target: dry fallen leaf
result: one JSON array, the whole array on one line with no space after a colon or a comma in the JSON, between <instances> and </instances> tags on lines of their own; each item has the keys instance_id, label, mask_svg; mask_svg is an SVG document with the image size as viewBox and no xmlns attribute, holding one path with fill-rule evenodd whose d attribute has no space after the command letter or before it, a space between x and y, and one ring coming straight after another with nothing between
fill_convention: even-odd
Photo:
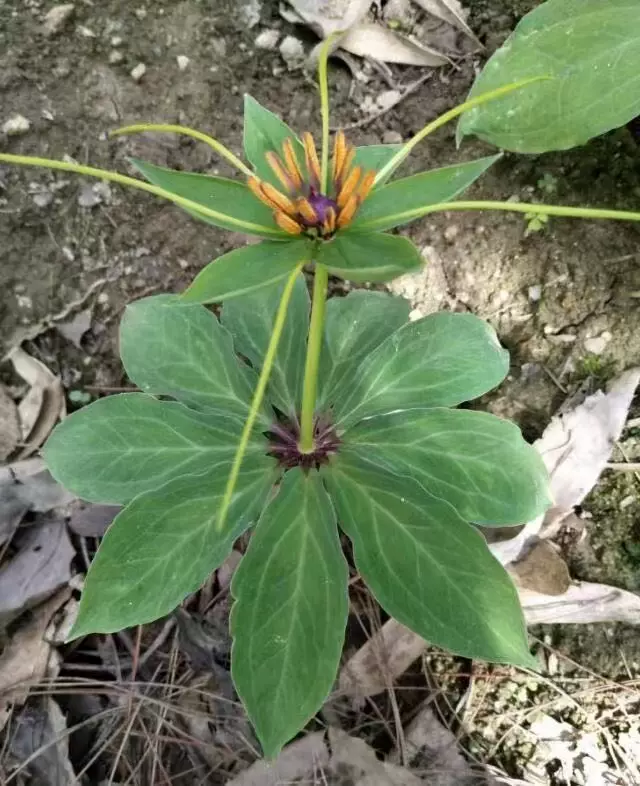
<instances>
[{"instance_id":1,"label":"dry fallen leaf","mask_svg":"<svg viewBox=\"0 0 640 786\"><path fill-rule=\"evenodd\" d=\"M464 32L477 43L482 46L469 26L466 21L466 13L458 0L412 0L419 6L428 13L448 23Z\"/></svg>"},{"instance_id":2,"label":"dry fallen leaf","mask_svg":"<svg viewBox=\"0 0 640 786\"><path fill-rule=\"evenodd\" d=\"M71 319L65 322L56 323L56 328L63 337L75 345L78 349L82 349L81 341L85 333L90 329L92 320L92 311L90 307L79 312Z\"/></svg>"},{"instance_id":3,"label":"dry fallen leaf","mask_svg":"<svg viewBox=\"0 0 640 786\"><path fill-rule=\"evenodd\" d=\"M18 410L13 400L8 394L3 386L0 383L0 462L7 460L19 443L21 438L21 431Z\"/></svg>"},{"instance_id":4,"label":"dry fallen leaf","mask_svg":"<svg viewBox=\"0 0 640 786\"><path fill-rule=\"evenodd\" d=\"M8 705L20 705L26 700L30 687L36 684L46 676L53 677L57 675L61 660L58 654L45 639L44 635L54 615L70 596L71 592L69 588L64 588L49 600L37 608L25 620L24 625L15 632L0 656L0 729L4 726L9 714Z\"/></svg>"},{"instance_id":5,"label":"dry fallen leaf","mask_svg":"<svg viewBox=\"0 0 640 786\"><path fill-rule=\"evenodd\" d=\"M353 737L339 729L329 727L329 742L331 750L331 756L329 764L330 771L341 776L341 780L346 777L348 783L353 783L357 786L420 786L424 781L401 766L379 760L375 751L364 740Z\"/></svg>"},{"instance_id":6,"label":"dry fallen leaf","mask_svg":"<svg viewBox=\"0 0 640 786\"><path fill-rule=\"evenodd\" d=\"M602 584L586 582L576 582L570 586L564 594L556 596L544 595L528 589L520 589L519 594L528 625L546 623L578 623L623 622L631 624L640 624L640 596L621 589Z\"/></svg>"},{"instance_id":7,"label":"dry fallen leaf","mask_svg":"<svg viewBox=\"0 0 640 786\"><path fill-rule=\"evenodd\" d=\"M427 646L424 640L395 620L389 619L342 667L339 677L339 688L343 693L363 697L369 696L383 691L419 657Z\"/></svg>"},{"instance_id":8,"label":"dry fallen leaf","mask_svg":"<svg viewBox=\"0 0 640 786\"><path fill-rule=\"evenodd\" d=\"M12 724L9 746L9 754L17 766L29 759L28 769L30 781L41 786L72 786L78 782L69 758L69 736L65 733L67 728L65 719L58 704L48 696L43 698L30 700L21 711ZM33 755L40 750L39 755Z\"/></svg>"},{"instance_id":9,"label":"dry fallen leaf","mask_svg":"<svg viewBox=\"0 0 640 786\"><path fill-rule=\"evenodd\" d=\"M78 502L78 507L71 515L68 525L69 529L73 532L84 537L102 537L123 506L85 503Z\"/></svg>"},{"instance_id":10,"label":"dry fallen leaf","mask_svg":"<svg viewBox=\"0 0 640 786\"><path fill-rule=\"evenodd\" d=\"M6 626L24 611L35 606L61 588L67 585L71 577L71 562L75 555L75 550L71 543L63 520L55 520L23 530L16 543L19 552L0 569L0 627Z\"/></svg>"},{"instance_id":11,"label":"dry fallen leaf","mask_svg":"<svg viewBox=\"0 0 640 786\"><path fill-rule=\"evenodd\" d=\"M316 0L287 0L297 16L296 21L306 23L319 37L324 39L335 32L346 30L364 18L372 4L372 0L325 0L321 3ZM283 11L284 17L290 20Z\"/></svg>"},{"instance_id":12,"label":"dry fallen leaf","mask_svg":"<svg viewBox=\"0 0 640 786\"><path fill-rule=\"evenodd\" d=\"M280 754L274 761L258 760L247 769L239 775L227 782L227 786L277 786L292 783L299 779L303 779L319 771L323 771L329 765L329 752L323 732L314 732L286 746Z\"/></svg>"},{"instance_id":13,"label":"dry fallen leaf","mask_svg":"<svg viewBox=\"0 0 640 786\"><path fill-rule=\"evenodd\" d=\"M509 566L509 570L519 590L531 590L549 596L561 596L570 588L571 582L568 566L556 548L548 541L538 541L518 561Z\"/></svg>"},{"instance_id":14,"label":"dry fallen leaf","mask_svg":"<svg viewBox=\"0 0 640 786\"><path fill-rule=\"evenodd\" d=\"M383 26L373 23L363 22L351 28L339 41L339 46L352 54L362 57L369 57L383 62L419 66L437 67L451 62L446 56L436 50L419 44Z\"/></svg>"},{"instance_id":15,"label":"dry fallen leaf","mask_svg":"<svg viewBox=\"0 0 640 786\"><path fill-rule=\"evenodd\" d=\"M15 347L8 355L16 372L20 376L30 385L30 389L18 406L22 436L22 440L26 443L16 458L26 458L42 445L50 433L58 419L64 416L65 412L64 392L61 380L48 369L42 362L26 353L21 347Z\"/></svg>"}]
</instances>

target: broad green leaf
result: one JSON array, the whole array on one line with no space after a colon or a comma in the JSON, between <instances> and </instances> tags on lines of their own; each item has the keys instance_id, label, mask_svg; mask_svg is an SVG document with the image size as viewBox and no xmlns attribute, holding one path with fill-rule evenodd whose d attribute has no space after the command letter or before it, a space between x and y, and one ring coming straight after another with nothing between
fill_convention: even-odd
<instances>
[{"instance_id":1,"label":"broad green leaf","mask_svg":"<svg viewBox=\"0 0 640 786\"><path fill-rule=\"evenodd\" d=\"M372 170L377 171L381 170L402 146L398 144L379 144L373 145L363 146L355 148L355 155L353 165L362 167L363 171Z\"/></svg>"},{"instance_id":2,"label":"broad green leaf","mask_svg":"<svg viewBox=\"0 0 640 786\"><path fill-rule=\"evenodd\" d=\"M458 140L472 133L502 148L523 153L535 153L572 148L612 129L623 125L640 113L640 4L635 0L548 0L523 18L507 41L490 59L474 83L470 97L528 78L546 76L553 78L529 85L503 98L473 109L462 115L458 128Z\"/></svg>"},{"instance_id":3,"label":"broad green leaf","mask_svg":"<svg viewBox=\"0 0 640 786\"><path fill-rule=\"evenodd\" d=\"M58 425L44 446L44 456L51 473L63 486L84 499L101 503L125 504L140 493L153 490L175 477L201 472L205 468L228 464L232 459L243 425L243 420L226 413L214 412L198 413L177 402L161 401L140 392L106 397L78 410ZM264 438L258 437L250 445L250 451L264 450Z\"/></svg>"},{"instance_id":4,"label":"broad green leaf","mask_svg":"<svg viewBox=\"0 0 640 786\"><path fill-rule=\"evenodd\" d=\"M344 639L348 608L347 564L342 552L333 507L317 472L304 473L297 468L286 473L277 495L269 504L260 518L247 551L234 576L231 588L235 601L231 617L231 629L234 640L232 655L232 673L235 686L261 741L266 758L274 757L286 742L302 728L318 710L329 693L335 678Z\"/></svg>"},{"instance_id":5,"label":"broad green leaf","mask_svg":"<svg viewBox=\"0 0 640 786\"><path fill-rule=\"evenodd\" d=\"M435 408L403 411L367 419L348 432L348 445L357 454L395 475L410 475L430 493L450 503L465 521L488 525L506 525L526 523L541 514L549 506L548 475L540 455L533 447L525 442L517 426L487 413L474 411Z\"/></svg>"},{"instance_id":6,"label":"broad green leaf","mask_svg":"<svg viewBox=\"0 0 640 786\"><path fill-rule=\"evenodd\" d=\"M192 210L185 210L192 216L206 222L235 232L242 231L268 238L280 238L285 240L289 237L277 227L273 218L273 212L253 195L244 183L224 178L173 170L157 166L133 157L130 161L149 182L175 194L201 204L205 207L247 222L265 227L264 231L249 232L238 228L236 224L215 219Z\"/></svg>"},{"instance_id":7,"label":"broad green leaf","mask_svg":"<svg viewBox=\"0 0 640 786\"><path fill-rule=\"evenodd\" d=\"M288 308L286 320L268 385L268 399L288 416L295 416L300 407L309 317L309 296L304 277L301 273L297 279ZM277 284L252 294L234 299L224 305L222 311L222 323L232 335L236 349L249 360L257 371L261 369L284 285Z\"/></svg>"},{"instance_id":8,"label":"broad green leaf","mask_svg":"<svg viewBox=\"0 0 640 786\"><path fill-rule=\"evenodd\" d=\"M220 534L216 528L217 511L226 485L227 471L210 469L204 474L176 478L159 488L136 497L116 518L108 530L91 565L84 585L78 617L71 634L73 638L95 632L105 633L152 621L170 613L186 596L195 591L228 555L235 541L257 516L276 478L273 462L264 456L245 458L224 532Z\"/></svg>"},{"instance_id":9,"label":"broad green leaf","mask_svg":"<svg viewBox=\"0 0 640 786\"><path fill-rule=\"evenodd\" d=\"M473 315L441 312L433 314L401 327L365 358L359 366L354 366L348 380L344 385L345 395L334 403L335 420L344 427L364 418L401 409L454 406L481 396L498 385L507 374L509 363L508 352L502 348L493 329L489 324Z\"/></svg>"},{"instance_id":10,"label":"broad green leaf","mask_svg":"<svg viewBox=\"0 0 640 786\"><path fill-rule=\"evenodd\" d=\"M197 408L232 409L236 412L246 412L253 392L248 369L243 368L235 354L230 334L203 305L184 303L178 296L162 295L135 301L127 306L120 326L120 354L129 378L148 394L170 396Z\"/></svg>"},{"instance_id":11,"label":"broad green leaf","mask_svg":"<svg viewBox=\"0 0 640 786\"><path fill-rule=\"evenodd\" d=\"M218 258L205 267L182 295L182 299L187 302L205 303L222 302L234 297L242 296L271 285L288 277L299 263L310 258L313 246L312 241L305 239L297 239L287 243L266 241L234 250Z\"/></svg>"},{"instance_id":12,"label":"broad green leaf","mask_svg":"<svg viewBox=\"0 0 640 786\"><path fill-rule=\"evenodd\" d=\"M398 328L408 322L410 307L407 300L386 293L360 290L356 290L343 297L333 297L327 302L325 324L325 339L318 378L319 386L319 406L331 403L346 393L341 383L349 371Z\"/></svg>"},{"instance_id":13,"label":"broad green leaf","mask_svg":"<svg viewBox=\"0 0 640 786\"><path fill-rule=\"evenodd\" d=\"M306 176L304 148L295 133L276 115L261 105L249 95L245 93L244 110L244 132L243 136L244 148L246 157L253 166L259 178L271 183L278 188L282 190L282 185L267 162L265 156L267 152L272 151L282 158L282 147L286 139L291 139L303 176Z\"/></svg>"},{"instance_id":14,"label":"broad green leaf","mask_svg":"<svg viewBox=\"0 0 640 786\"><path fill-rule=\"evenodd\" d=\"M411 241L404 237L379 233L346 233L340 230L331 240L319 243L316 255L316 262L324 264L332 274L356 282L385 282L418 268L423 262L419 252Z\"/></svg>"},{"instance_id":15,"label":"broad green leaf","mask_svg":"<svg viewBox=\"0 0 640 786\"><path fill-rule=\"evenodd\" d=\"M523 616L516 591L507 573L489 551L482 536L459 517L449 504L426 491L413 479L394 475L343 451L324 474L341 525L353 543L356 567L383 608L393 617L433 644L463 656L535 668L535 660L529 653Z\"/></svg>"},{"instance_id":16,"label":"broad green leaf","mask_svg":"<svg viewBox=\"0 0 640 786\"><path fill-rule=\"evenodd\" d=\"M398 217L426 206L450 201L464 191L488 169L501 155L488 157L424 172L402 179L396 180L377 190L364 201L352 224L347 227L347 232L381 231L411 222L416 216Z\"/></svg>"}]
</instances>

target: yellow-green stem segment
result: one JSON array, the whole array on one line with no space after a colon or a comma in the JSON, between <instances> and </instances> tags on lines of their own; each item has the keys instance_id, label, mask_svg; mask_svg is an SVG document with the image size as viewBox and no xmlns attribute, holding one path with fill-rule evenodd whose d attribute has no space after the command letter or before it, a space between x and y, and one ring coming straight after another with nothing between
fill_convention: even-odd
<instances>
[{"instance_id":1,"label":"yellow-green stem segment","mask_svg":"<svg viewBox=\"0 0 640 786\"><path fill-rule=\"evenodd\" d=\"M529 214L576 218L640 221L640 212L624 211L608 209L562 206L534 203L524 203L493 201L457 201L429 205L362 223L361 225L354 227L353 232L373 232L379 228L388 226L390 221L401 223L419 218L435 212L485 210L491 210Z\"/></svg>"},{"instance_id":2,"label":"yellow-green stem segment","mask_svg":"<svg viewBox=\"0 0 640 786\"><path fill-rule=\"evenodd\" d=\"M318 73L322 129L321 160L321 185L323 193L327 193L328 187L329 155L329 119L330 111L329 107L328 76L327 72L329 52L336 35L332 34L323 43L320 50L318 65Z\"/></svg>"},{"instance_id":3,"label":"yellow-green stem segment","mask_svg":"<svg viewBox=\"0 0 640 786\"><path fill-rule=\"evenodd\" d=\"M316 263L312 303L312 308L308 339L302 399L300 437L299 450L304 453L311 453L314 448L314 419L317 389L318 374L322 342L328 284L328 269L324 266Z\"/></svg>"},{"instance_id":4,"label":"yellow-green stem segment","mask_svg":"<svg viewBox=\"0 0 640 786\"><path fill-rule=\"evenodd\" d=\"M109 137L113 137L146 132L174 133L191 137L208 145L237 169L247 176L252 176L253 172L230 150L224 145L214 138L204 133L192 128L179 125L167 124L148 124L136 124L119 128L109 132Z\"/></svg>"},{"instance_id":5,"label":"yellow-green stem segment","mask_svg":"<svg viewBox=\"0 0 640 786\"><path fill-rule=\"evenodd\" d=\"M277 228L255 224L227 215L206 207L197 202L184 198L151 184L113 171L56 160L37 157L0 153L0 162L65 171L109 181L143 190L172 202L182 207L230 224L250 233L273 235L274 239L286 239L287 235Z\"/></svg>"},{"instance_id":6,"label":"yellow-green stem segment","mask_svg":"<svg viewBox=\"0 0 640 786\"><path fill-rule=\"evenodd\" d=\"M291 274L286 283L277 311L271 335L258 381L235 455L216 522L216 527L219 532L223 530L232 500L244 456L246 452L250 437L262 404L285 323L288 307L297 277L305 262L301 262Z\"/></svg>"},{"instance_id":7,"label":"yellow-green stem segment","mask_svg":"<svg viewBox=\"0 0 640 786\"><path fill-rule=\"evenodd\" d=\"M377 174L375 184L379 183L388 177L409 155L415 146L427 136L465 112L506 95L514 91L540 81L551 79L551 76L540 76L519 81L496 89L475 97L461 104L446 112L425 126L422 130L418 132L399 150Z\"/></svg>"}]
</instances>

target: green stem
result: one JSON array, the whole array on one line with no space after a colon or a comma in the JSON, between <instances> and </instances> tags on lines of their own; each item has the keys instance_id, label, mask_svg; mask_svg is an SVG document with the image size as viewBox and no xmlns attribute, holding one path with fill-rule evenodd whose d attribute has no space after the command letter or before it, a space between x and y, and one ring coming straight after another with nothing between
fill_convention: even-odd
<instances>
[{"instance_id":1,"label":"green stem","mask_svg":"<svg viewBox=\"0 0 640 786\"><path fill-rule=\"evenodd\" d=\"M321 162L321 184L323 193L327 193L328 187L329 155L329 122L330 118L328 84L328 76L327 71L329 52L336 35L332 34L323 43L320 50L318 66L318 74L320 94L321 117L322 127Z\"/></svg>"},{"instance_id":2,"label":"green stem","mask_svg":"<svg viewBox=\"0 0 640 786\"><path fill-rule=\"evenodd\" d=\"M147 132L175 133L191 137L208 145L231 164L248 177L253 175L253 172L230 150L224 145L212 137L204 133L192 128L179 125L169 124L136 124L119 128L109 132L109 138L124 135Z\"/></svg>"},{"instance_id":3,"label":"green stem","mask_svg":"<svg viewBox=\"0 0 640 786\"><path fill-rule=\"evenodd\" d=\"M551 76L540 76L519 81L493 90L473 98L461 104L446 112L425 126L422 130L418 132L399 150L377 174L375 181L376 184L381 182L389 176L408 156L416 145L427 136L465 112L501 97L536 82L548 80Z\"/></svg>"},{"instance_id":4,"label":"green stem","mask_svg":"<svg viewBox=\"0 0 640 786\"><path fill-rule=\"evenodd\" d=\"M65 171L109 181L115 182L121 185L130 186L163 198L180 206L217 220L223 221L249 233L254 233L272 235L277 239L289 238L279 229L261 225L239 219L206 207L200 203L187 199L154 185L113 171L55 160L37 157L16 155L0 153L0 162Z\"/></svg>"},{"instance_id":5,"label":"green stem","mask_svg":"<svg viewBox=\"0 0 640 786\"><path fill-rule=\"evenodd\" d=\"M493 201L457 201L429 205L362 223L353 229L354 232L368 232L375 231L381 227L388 227L390 222L401 223L416 219L435 212L483 210L492 210L551 216L599 219L640 221L640 212L623 211L604 209L560 206L534 203L524 203Z\"/></svg>"},{"instance_id":6,"label":"green stem","mask_svg":"<svg viewBox=\"0 0 640 786\"><path fill-rule=\"evenodd\" d=\"M301 411L301 424L299 449L304 453L311 453L314 448L314 417L316 400L318 372L321 352L328 283L328 270L324 265L316 264L313 293L311 318L309 331Z\"/></svg>"},{"instance_id":7,"label":"green stem","mask_svg":"<svg viewBox=\"0 0 640 786\"><path fill-rule=\"evenodd\" d=\"M286 283L278 308L262 368L247 417L234 458L217 518L216 527L219 532L223 530L232 500L244 456L259 412L274 363L278 347L284 327L288 307L297 277L305 262L301 262L291 274Z\"/></svg>"}]
</instances>

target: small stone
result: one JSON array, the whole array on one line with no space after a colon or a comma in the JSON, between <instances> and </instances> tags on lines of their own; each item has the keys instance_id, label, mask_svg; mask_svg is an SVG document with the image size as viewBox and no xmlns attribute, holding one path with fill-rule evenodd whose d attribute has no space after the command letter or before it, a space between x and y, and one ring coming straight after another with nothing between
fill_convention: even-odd
<instances>
[{"instance_id":1,"label":"small stone","mask_svg":"<svg viewBox=\"0 0 640 786\"><path fill-rule=\"evenodd\" d=\"M265 29L255 38L254 44L257 48L267 50L275 50L281 33L275 29Z\"/></svg>"},{"instance_id":2,"label":"small stone","mask_svg":"<svg viewBox=\"0 0 640 786\"><path fill-rule=\"evenodd\" d=\"M42 27L42 31L45 36L50 37L56 35L61 32L66 23L70 20L75 10L75 5L70 3L55 6L46 13Z\"/></svg>"},{"instance_id":3,"label":"small stone","mask_svg":"<svg viewBox=\"0 0 640 786\"><path fill-rule=\"evenodd\" d=\"M620 510L623 510L632 505L633 505L636 500L636 496L632 494L626 496L620 501L619 506Z\"/></svg>"},{"instance_id":4,"label":"small stone","mask_svg":"<svg viewBox=\"0 0 640 786\"><path fill-rule=\"evenodd\" d=\"M262 8L262 4L261 0L246 0L248 1L238 8L239 15L246 26L250 29L257 25L260 20L260 15Z\"/></svg>"},{"instance_id":5,"label":"small stone","mask_svg":"<svg viewBox=\"0 0 640 786\"><path fill-rule=\"evenodd\" d=\"M445 240L449 243L453 243L459 233L459 227L453 224L446 227L444 231L444 236Z\"/></svg>"},{"instance_id":6,"label":"small stone","mask_svg":"<svg viewBox=\"0 0 640 786\"><path fill-rule=\"evenodd\" d=\"M84 184L78 197L78 204L82 207L87 208L91 208L103 203L109 203L111 199L111 189L107 182L98 182L96 183L88 183Z\"/></svg>"},{"instance_id":7,"label":"small stone","mask_svg":"<svg viewBox=\"0 0 640 786\"><path fill-rule=\"evenodd\" d=\"M540 301L542 294L542 287L539 283L528 287L528 299L532 302L536 302Z\"/></svg>"},{"instance_id":8,"label":"small stone","mask_svg":"<svg viewBox=\"0 0 640 786\"><path fill-rule=\"evenodd\" d=\"M601 355L605 350L612 337L611 333L605 331L599 336L585 339L583 343L586 351L595 355Z\"/></svg>"},{"instance_id":9,"label":"small stone","mask_svg":"<svg viewBox=\"0 0 640 786\"><path fill-rule=\"evenodd\" d=\"M141 21L145 19L147 15L147 11L145 8L141 7L137 9L136 9L134 13L135 13L136 17Z\"/></svg>"},{"instance_id":10,"label":"small stone","mask_svg":"<svg viewBox=\"0 0 640 786\"><path fill-rule=\"evenodd\" d=\"M390 90L384 91L376 97L376 103L381 111L385 111L389 109L399 101L402 95L399 90L392 89Z\"/></svg>"},{"instance_id":11,"label":"small stone","mask_svg":"<svg viewBox=\"0 0 640 786\"><path fill-rule=\"evenodd\" d=\"M35 191L32 195L32 199L34 203L37 207L43 208L47 207L52 203L53 199L53 195L50 191L45 188L40 189L42 190Z\"/></svg>"},{"instance_id":12,"label":"small stone","mask_svg":"<svg viewBox=\"0 0 640 786\"><path fill-rule=\"evenodd\" d=\"M96 33L89 28L83 25L79 25L76 30L79 35L86 38L97 38Z\"/></svg>"},{"instance_id":13,"label":"small stone","mask_svg":"<svg viewBox=\"0 0 640 786\"><path fill-rule=\"evenodd\" d=\"M188 261L183 258L179 258L178 261L179 266L182 270L186 270L189 268L190 264Z\"/></svg>"},{"instance_id":14,"label":"small stone","mask_svg":"<svg viewBox=\"0 0 640 786\"><path fill-rule=\"evenodd\" d=\"M279 50L282 57L289 68L293 68L299 65L304 61L306 56L302 42L298 39L292 36L286 36L280 45Z\"/></svg>"},{"instance_id":15,"label":"small stone","mask_svg":"<svg viewBox=\"0 0 640 786\"><path fill-rule=\"evenodd\" d=\"M131 78L136 82L140 82L146 73L146 65L143 63L138 63L132 70L130 73Z\"/></svg>"},{"instance_id":16,"label":"small stone","mask_svg":"<svg viewBox=\"0 0 640 786\"><path fill-rule=\"evenodd\" d=\"M97 300L97 302L101 305L105 305L109 303L109 296L106 292L102 292L98 295Z\"/></svg>"},{"instance_id":17,"label":"small stone","mask_svg":"<svg viewBox=\"0 0 640 786\"><path fill-rule=\"evenodd\" d=\"M113 50L109 56L109 63L112 65L116 65L120 63L124 60L124 54L119 50Z\"/></svg>"},{"instance_id":18,"label":"small stone","mask_svg":"<svg viewBox=\"0 0 640 786\"><path fill-rule=\"evenodd\" d=\"M45 108L41 111L41 115L43 119L50 121L54 121L55 117L53 113L49 110Z\"/></svg>"},{"instance_id":19,"label":"small stone","mask_svg":"<svg viewBox=\"0 0 640 786\"><path fill-rule=\"evenodd\" d=\"M111 38L110 42L112 47L116 48L121 46L123 42L123 38L121 36L115 35Z\"/></svg>"},{"instance_id":20,"label":"small stone","mask_svg":"<svg viewBox=\"0 0 640 786\"><path fill-rule=\"evenodd\" d=\"M387 130L383 135L382 140L383 144L400 144L404 141L401 133L397 131L393 130Z\"/></svg>"},{"instance_id":21,"label":"small stone","mask_svg":"<svg viewBox=\"0 0 640 786\"><path fill-rule=\"evenodd\" d=\"M180 71L185 71L189 65L190 61L189 57L185 55L178 55L176 59L178 67Z\"/></svg>"},{"instance_id":22,"label":"small stone","mask_svg":"<svg viewBox=\"0 0 640 786\"><path fill-rule=\"evenodd\" d=\"M25 117L19 114L14 114L2 125L2 131L8 136L18 136L28 132L30 128L30 121Z\"/></svg>"}]
</instances>

